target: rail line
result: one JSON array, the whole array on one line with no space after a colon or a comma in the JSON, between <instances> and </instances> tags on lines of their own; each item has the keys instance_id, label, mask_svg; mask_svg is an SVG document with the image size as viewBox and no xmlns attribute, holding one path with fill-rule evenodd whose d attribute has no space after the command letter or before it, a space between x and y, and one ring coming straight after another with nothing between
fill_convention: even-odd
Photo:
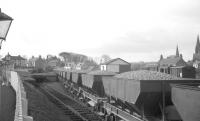
<instances>
[{"instance_id":1,"label":"rail line","mask_svg":"<svg viewBox=\"0 0 200 121\"><path fill-rule=\"evenodd\" d=\"M71 118L71 120L76 121L102 121L102 119L96 114L86 107L79 103L74 99L53 89L51 87L44 85L46 86L40 86L39 90L45 94L48 98L51 101L55 104L61 109L65 112L65 114Z\"/></svg>"}]
</instances>

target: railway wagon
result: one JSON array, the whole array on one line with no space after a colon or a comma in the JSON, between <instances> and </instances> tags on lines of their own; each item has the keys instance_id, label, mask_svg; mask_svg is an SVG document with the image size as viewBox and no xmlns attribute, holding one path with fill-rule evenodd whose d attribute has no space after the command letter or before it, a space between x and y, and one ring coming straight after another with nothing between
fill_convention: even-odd
<instances>
[{"instance_id":1,"label":"railway wagon","mask_svg":"<svg viewBox=\"0 0 200 121\"><path fill-rule=\"evenodd\" d=\"M200 118L199 111L200 113L200 95L200 91L199 84L195 85L188 85L172 84L172 100L180 115L183 120L184 121L198 121Z\"/></svg>"},{"instance_id":2,"label":"railway wagon","mask_svg":"<svg viewBox=\"0 0 200 121\"><path fill-rule=\"evenodd\" d=\"M199 83L200 81L199 80L179 78L171 75L157 72L153 71L147 71L143 70L141 71L137 71L127 72L120 74L119 74L114 77L102 77L104 89L107 96L111 96L128 103L132 104L135 108L140 110L139 112L147 117L149 116L152 117L156 117L158 118L162 116L162 114L163 110L170 109L172 109L167 111L170 112L176 112L174 116L168 117L167 118L171 120L177 120L177 118L180 118L175 108L170 108L168 107L173 107L173 104L171 100L171 89L170 84L176 84L183 83L187 84L194 83Z\"/></svg>"},{"instance_id":3,"label":"railway wagon","mask_svg":"<svg viewBox=\"0 0 200 121\"><path fill-rule=\"evenodd\" d=\"M82 76L80 75L88 73L90 71L86 70L74 70L76 71L72 71L72 82L74 82L76 84L78 84L76 85L81 87L82 85Z\"/></svg>"},{"instance_id":4,"label":"railway wagon","mask_svg":"<svg viewBox=\"0 0 200 121\"><path fill-rule=\"evenodd\" d=\"M190 66L179 66L177 67L170 67L170 74L173 75L178 76L176 77L189 78L195 78L196 72L194 67Z\"/></svg>"},{"instance_id":5,"label":"railway wagon","mask_svg":"<svg viewBox=\"0 0 200 121\"><path fill-rule=\"evenodd\" d=\"M65 79L65 71L62 71L62 78Z\"/></svg>"},{"instance_id":6,"label":"railway wagon","mask_svg":"<svg viewBox=\"0 0 200 121\"><path fill-rule=\"evenodd\" d=\"M55 71L57 75L58 74L60 76L62 76L62 71L63 73L64 69L59 69L61 68L57 69L54 69L54 73Z\"/></svg>"},{"instance_id":7,"label":"railway wagon","mask_svg":"<svg viewBox=\"0 0 200 121\"><path fill-rule=\"evenodd\" d=\"M65 78L67 81L67 71L65 71Z\"/></svg>"},{"instance_id":8,"label":"railway wagon","mask_svg":"<svg viewBox=\"0 0 200 121\"><path fill-rule=\"evenodd\" d=\"M72 81L72 70L67 70L66 72L67 76L66 74L66 78L68 81Z\"/></svg>"},{"instance_id":9,"label":"railway wagon","mask_svg":"<svg viewBox=\"0 0 200 121\"><path fill-rule=\"evenodd\" d=\"M63 73L62 72L64 71L60 71L60 74L61 78Z\"/></svg>"},{"instance_id":10,"label":"railway wagon","mask_svg":"<svg viewBox=\"0 0 200 121\"><path fill-rule=\"evenodd\" d=\"M70 79L70 74L72 70L63 69L59 68L60 69L56 69L54 70L59 76L68 81L72 79ZM68 77L69 77L69 78L68 79Z\"/></svg>"},{"instance_id":11,"label":"railway wagon","mask_svg":"<svg viewBox=\"0 0 200 121\"><path fill-rule=\"evenodd\" d=\"M116 75L116 73L108 71L104 71L96 70L97 71L92 71L86 74L83 74L82 77L82 84L85 88L86 87L96 94L101 97L105 96L104 85L103 87L102 77L111 77L115 75Z\"/></svg>"},{"instance_id":12,"label":"railway wagon","mask_svg":"<svg viewBox=\"0 0 200 121\"><path fill-rule=\"evenodd\" d=\"M66 79L66 70L62 70L61 72L62 74L62 78L65 79Z\"/></svg>"}]
</instances>

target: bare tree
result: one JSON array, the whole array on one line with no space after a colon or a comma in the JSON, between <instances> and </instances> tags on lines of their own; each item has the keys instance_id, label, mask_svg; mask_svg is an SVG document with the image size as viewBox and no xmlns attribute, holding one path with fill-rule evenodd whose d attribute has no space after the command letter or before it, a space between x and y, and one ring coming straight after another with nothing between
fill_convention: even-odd
<instances>
[{"instance_id":1,"label":"bare tree","mask_svg":"<svg viewBox=\"0 0 200 121\"><path fill-rule=\"evenodd\" d=\"M111 60L111 57L108 55L105 54L101 56L101 63L107 62L107 61Z\"/></svg>"}]
</instances>

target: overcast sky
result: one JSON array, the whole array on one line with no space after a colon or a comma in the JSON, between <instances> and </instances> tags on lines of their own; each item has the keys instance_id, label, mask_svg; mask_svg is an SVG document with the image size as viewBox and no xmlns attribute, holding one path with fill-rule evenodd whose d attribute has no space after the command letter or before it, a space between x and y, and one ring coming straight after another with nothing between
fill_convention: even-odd
<instances>
[{"instance_id":1,"label":"overcast sky","mask_svg":"<svg viewBox=\"0 0 200 121\"><path fill-rule=\"evenodd\" d=\"M180 53L182 53L185 60L192 59L196 42L197 34L200 33L200 0L121 0L42 0L5 0L1 2L1 10L15 19L12 24L6 40L3 44L0 53L2 56L9 52L13 55L27 55L28 57L41 55L45 56L48 54L58 55L62 51L79 53L94 57L100 56L103 54L109 54L112 58L119 57L129 61L157 61L161 53L165 57L169 55L175 54L177 43L179 47Z\"/></svg>"}]
</instances>

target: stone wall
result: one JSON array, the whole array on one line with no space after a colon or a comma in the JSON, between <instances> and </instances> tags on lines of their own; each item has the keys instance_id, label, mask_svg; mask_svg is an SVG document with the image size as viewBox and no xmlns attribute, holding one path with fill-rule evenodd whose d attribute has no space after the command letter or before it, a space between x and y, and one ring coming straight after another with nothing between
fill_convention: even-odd
<instances>
[{"instance_id":1,"label":"stone wall","mask_svg":"<svg viewBox=\"0 0 200 121\"><path fill-rule=\"evenodd\" d=\"M11 71L7 71L6 74L7 78L9 81L11 85L14 89L16 93L16 103L15 116L14 121L33 121L33 118L29 116L28 115L28 102L26 98L26 91L25 93L24 88L21 80L17 73L18 72Z\"/></svg>"}]
</instances>

